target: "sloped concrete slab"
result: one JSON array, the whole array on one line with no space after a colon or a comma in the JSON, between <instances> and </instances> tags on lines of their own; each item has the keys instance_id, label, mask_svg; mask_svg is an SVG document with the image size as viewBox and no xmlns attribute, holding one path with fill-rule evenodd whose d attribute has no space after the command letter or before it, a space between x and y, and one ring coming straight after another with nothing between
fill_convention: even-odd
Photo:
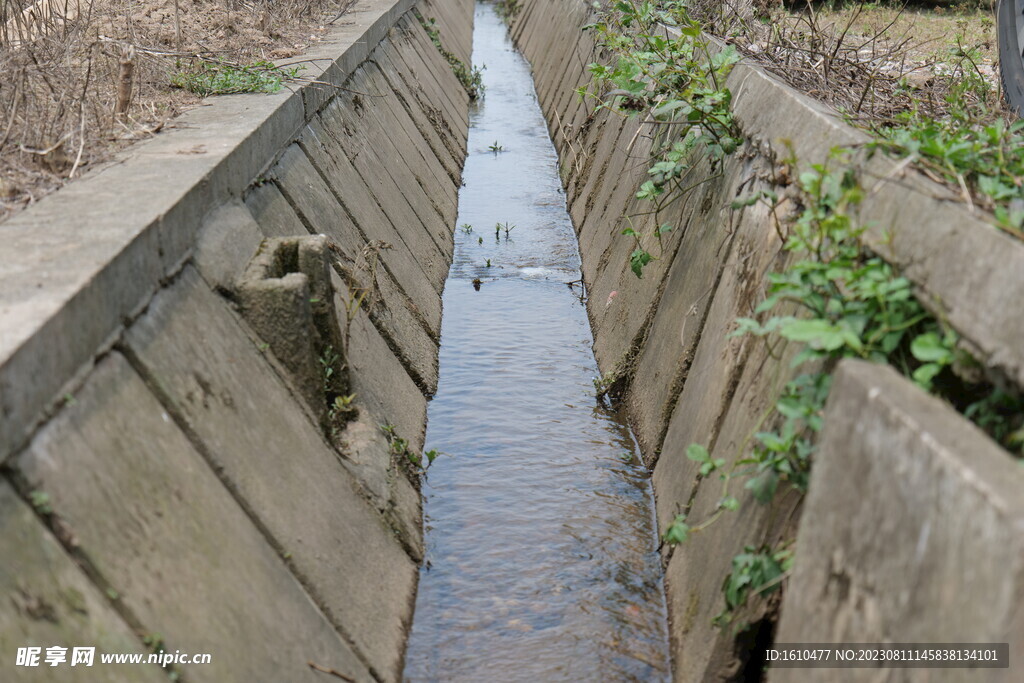
<instances>
[{"instance_id":1,"label":"sloped concrete slab","mask_svg":"<svg viewBox=\"0 0 1024 683\"><path fill-rule=\"evenodd\" d=\"M32 487L49 493L55 510L97 570L150 632L162 634L168 648L213 655L211 664L188 666L184 672L190 680L215 682L264 680L323 681L307 664L312 661L362 680L371 681L368 671L309 598L264 537L121 355L114 353L100 363L72 404L35 436L28 450L16 459L16 465Z\"/></svg>"},{"instance_id":2,"label":"sloped concrete slab","mask_svg":"<svg viewBox=\"0 0 1024 683\"><path fill-rule=\"evenodd\" d=\"M1013 659L1024 650L1024 616L1019 603L1024 584L1024 472L999 447L942 401L925 394L890 368L845 360L836 372L797 541L798 551L792 577L787 585L776 642L1009 642L1012 668L983 670L889 669L876 674L874 681L1018 681L1020 664ZM864 681L866 671L854 669L773 669L771 681Z\"/></svg>"},{"instance_id":3,"label":"sloped concrete slab","mask_svg":"<svg viewBox=\"0 0 1024 683\"><path fill-rule=\"evenodd\" d=\"M211 286L231 290L251 259L258 251L263 235L252 215L241 202L232 202L219 208L205 222L199 233L194 260L199 271Z\"/></svg>"},{"instance_id":4,"label":"sloped concrete slab","mask_svg":"<svg viewBox=\"0 0 1024 683\"><path fill-rule=\"evenodd\" d=\"M382 420L380 424L393 424L400 437L408 440L412 448L419 452L423 448L426 419L426 397L418 388L401 362L397 359L368 316L361 309L351 320L349 334L349 369L352 387L360 404L369 407L372 413ZM336 304L339 318L344 319L346 307L344 284L335 280Z\"/></svg>"},{"instance_id":5,"label":"sloped concrete slab","mask_svg":"<svg viewBox=\"0 0 1024 683\"><path fill-rule=\"evenodd\" d=\"M157 296L148 314L127 333L128 344L172 406L206 448L219 471L284 553L289 553L292 566L334 623L339 625L378 672L389 678L397 677L406 627L411 621L411 601L415 590L416 568L393 537L393 532L358 493L355 485L310 418L300 410L287 389L221 301L187 270L178 284Z\"/></svg>"},{"instance_id":6,"label":"sloped concrete slab","mask_svg":"<svg viewBox=\"0 0 1024 683\"><path fill-rule=\"evenodd\" d=\"M0 590L0 652L4 653L0 669L4 681L14 683L49 681L75 683L114 683L130 679L150 683L166 682L166 671L155 665L100 666L99 653L149 653L140 640L109 604L108 600L74 563L50 532L4 480L0 482ZM17 649L28 646L43 647L40 668L15 666ZM74 647L96 647L93 667L70 666ZM51 646L67 648L67 661L54 668L45 664L46 648Z\"/></svg>"},{"instance_id":7,"label":"sloped concrete slab","mask_svg":"<svg viewBox=\"0 0 1024 683\"><path fill-rule=\"evenodd\" d=\"M265 237L285 237L306 234L307 231L298 215L278 188L274 183L262 180L250 188L245 198L245 203Z\"/></svg>"}]
</instances>

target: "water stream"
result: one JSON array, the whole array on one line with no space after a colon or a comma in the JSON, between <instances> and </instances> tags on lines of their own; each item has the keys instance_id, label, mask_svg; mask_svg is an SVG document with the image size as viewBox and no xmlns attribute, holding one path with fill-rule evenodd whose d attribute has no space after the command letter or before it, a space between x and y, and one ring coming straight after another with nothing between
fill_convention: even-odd
<instances>
[{"instance_id":1,"label":"water stream","mask_svg":"<svg viewBox=\"0 0 1024 683\"><path fill-rule=\"evenodd\" d=\"M637 458L633 436L613 411L595 401L592 379L599 374L591 349L592 337L579 289L565 284L581 278L577 244L557 172L557 158L537 102L529 67L508 39L504 25L488 3L476 8L473 63L484 64L485 99L472 113L454 261L445 290L439 387L428 412L427 447L445 453L431 467L424 487L427 549L406 661L406 681L661 681L670 678L666 617L648 474Z\"/></svg>"}]
</instances>

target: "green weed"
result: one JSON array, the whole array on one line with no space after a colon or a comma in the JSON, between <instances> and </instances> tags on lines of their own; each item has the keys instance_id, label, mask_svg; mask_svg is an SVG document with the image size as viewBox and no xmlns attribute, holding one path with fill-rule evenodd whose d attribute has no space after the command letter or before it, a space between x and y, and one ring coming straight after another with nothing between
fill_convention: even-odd
<instances>
[{"instance_id":1,"label":"green weed","mask_svg":"<svg viewBox=\"0 0 1024 683\"><path fill-rule=\"evenodd\" d=\"M297 78L301 67L287 69L279 67L268 61L258 61L245 65L221 61L201 61L195 68L182 68L170 78L172 86L184 89L201 96L219 95L243 93L273 93L279 91L286 81Z\"/></svg>"},{"instance_id":2,"label":"green weed","mask_svg":"<svg viewBox=\"0 0 1024 683\"><path fill-rule=\"evenodd\" d=\"M589 68L594 80L594 90L580 89L580 96L596 98L598 106L628 117L639 117L657 129L680 131L677 135L658 134L646 180L636 194L637 198L651 201L653 208L641 215L654 216L654 227L649 235L643 235L631 225L621 232L634 239L636 246L630 257L630 266L637 278L642 277L643 269L657 257L651 250L656 243L660 251L663 236L675 227L659 219L663 210L699 185L716 177L722 160L737 149L742 139L730 109L732 94L725 86L725 79L740 57L732 45L720 50L715 49L682 3L653 3L622 0L600 15L598 21L586 28L597 33L598 42L616 57L611 64L591 63ZM691 166L691 152L700 146L712 167L712 173L694 184L687 184L686 175ZM665 25L679 29L680 37L669 37L664 30Z\"/></svg>"},{"instance_id":3,"label":"green weed","mask_svg":"<svg viewBox=\"0 0 1024 683\"><path fill-rule=\"evenodd\" d=\"M482 71L484 67L467 67L456 55L445 48L440 38L440 32L436 25L435 18L426 19L419 11L413 10L421 25L425 29L433 44L449 64L453 72L466 91L472 101L482 98L485 88L482 79Z\"/></svg>"},{"instance_id":4,"label":"green weed","mask_svg":"<svg viewBox=\"0 0 1024 683\"><path fill-rule=\"evenodd\" d=\"M49 515L53 514L52 501L49 494L40 490L33 490L28 493L29 500L33 508L41 515Z\"/></svg>"}]
</instances>

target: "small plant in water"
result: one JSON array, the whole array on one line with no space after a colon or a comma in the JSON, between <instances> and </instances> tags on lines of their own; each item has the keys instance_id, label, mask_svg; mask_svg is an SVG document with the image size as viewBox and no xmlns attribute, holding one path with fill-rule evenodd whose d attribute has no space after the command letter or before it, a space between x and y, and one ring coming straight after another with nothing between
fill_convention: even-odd
<instances>
[{"instance_id":1,"label":"small plant in water","mask_svg":"<svg viewBox=\"0 0 1024 683\"><path fill-rule=\"evenodd\" d=\"M482 237L478 237L478 244L481 245L483 244L483 239Z\"/></svg>"},{"instance_id":2,"label":"small plant in water","mask_svg":"<svg viewBox=\"0 0 1024 683\"><path fill-rule=\"evenodd\" d=\"M486 262L486 266L487 268L491 268L492 266L491 259L487 259Z\"/></svg>"},{"instance_id":3,"label":"small plant in water","mask_svg":"<svg viewBox=\"0 0 1024 683\"><path fill-rule=\"evenodd\" d=\"M512 230L516 228L516 225L506 222L504 223L497 223L495 228L496 232L496 238L499 237L501 232L503 231L505 235L506 240L509 239L510 233Z\"/></svg>"},{"instance_id":4,"label":"small plant in water","mask_svg":"<svg viewBox=\"0 0 1024 683\"><path fill-rule=\"evenodd\" d=\"M465 223L460 226L460 227L465 234L470 234L473 232L473 228L471 224Z\"/></svg>"},{"instance_id":5,"label":"small plant in water","mask_svg":"<svg viewBox=\"0 0 1024 683\"><path fill-rule=\"evenodd\" d=\"M496 155L500 152L504 152L503 146L496 141L491 145L489 146L488 150Z\"/></svg>"}]
</instances>

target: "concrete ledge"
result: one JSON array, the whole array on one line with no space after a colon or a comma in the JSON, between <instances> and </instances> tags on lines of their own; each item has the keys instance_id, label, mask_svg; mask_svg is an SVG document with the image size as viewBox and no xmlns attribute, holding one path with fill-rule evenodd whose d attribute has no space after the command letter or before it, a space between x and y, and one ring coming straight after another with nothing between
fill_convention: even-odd
<instances>
[{"instance_id":1,"label":"concrete ledge","mask_svg":"<svg viewBox=\"0 0 1024 683\"><path fill-rule=\"evenodd\" d=\"M798 558L785 594L776 642L1010 642L1011 669L987 669L979 680L979 671L920 669L889 670L892 675L870 680L937 681L981 680L1004 681L1019 680L1019 654L1024 651L1024 612L1019 605L1024 586L1024 471L982 433L943 403L925 394L890 368L847 360L837 370L826 413L825 424L797 538ZM775 669L772 681L868 681L868 671L852 669Z\"/></svg>"},{"instance_id":2,"label":"concrete ledge","mask_svg":"<svg viewBox=\"0 0 1024 683\"><path fill-rule=\"evenodd\" d=\"M911 278L932 308L967 340L984 363L1019 386L1024 386L1024 316L1012 314L1024 298L1024 243L993 226L991 217L979 211L972 212L950 190L913 171L900 171L900 163L880 155L869 162L860 159L863 184L870 192L859 213L862 224L869 226L868 243ZM847 125L834 111L785 85L753 65L740 64L729 77L736 117L746 134L771 145L775 152L784 154L790 144L801 166L822 162L833 147L863 144L869 140L868 135Z\"/></svg>"}]
</instances>

